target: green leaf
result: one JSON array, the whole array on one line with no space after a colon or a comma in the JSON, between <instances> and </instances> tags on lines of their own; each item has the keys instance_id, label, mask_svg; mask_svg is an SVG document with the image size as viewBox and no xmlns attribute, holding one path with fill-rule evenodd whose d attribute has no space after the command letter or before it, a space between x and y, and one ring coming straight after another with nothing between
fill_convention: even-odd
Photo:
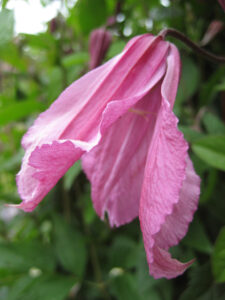
<instances>
[{"instance_id":1,"label":"green leaf","mask_svg":"<svg viewBox=\"0 0 225 300\"><path fill-rule=\"evenodd\" d=\"M67 172L64 177L64 187L67 191L68 190L71 188L74 181L81 171L82 167L81 169L81 162L79 161L77 161Z\"/></svg>"},{"instance_id":2,"label":"green leaf","mask_svg":"<svg viewBox=\"0 0 225 300\"><path fill-rule=\"evenodd\" d=\"M206 129L209 134L225 134L225 126L223 122L215 115L211 113L207 112L208 113L205 113L202 119L204 125Z\"/></svg>"},{"instance_id":3,"label":"green leaf","mask_svg":"<svg viewBox=\"0 0 225 300\"><path fill-rule=\"evenodd\" d=\"M21 148L14 156L11 156L7 161L4 157L0 157L0 171L8 171L13 169L18 166L21 162L22 158L24 154L24 153Z\"/></svg>"},{"instance_id":4,"label":"green leaf","mask_svg":"<svg viewBox=\"0 0 225 300\"><path fill-rule=\"evenodd\" d=\"M225 80L215 88L219 91L224 91L225 89Z\"/></svg>"},{"instance_id":5,"label":"green leaf","mask_svg":"<svg viewBox=\"0 0 225 300\"><path fill-rule=\"evenodd\" d=\"M199 84L200 78L200 73L199 69L191 58L187 57L183 57L182 60L182 72L181 79L180 81L175 105L177 106L178 105L182 102L187 100L191 98L197 90Z\"/></svg>"},{"instance_id":6,"label":"green leaf","mask_svg":"<svg viewBox=\"0 0 225 300\"><path fill-rule=\"evenodd\" d=\"M8 288L6 286L2 286L0 289L0 300L5 300L7 298L8 292Z\"/></svg>"},{"instance_id":7,"label":"green leaf","mask_svg":"<svg viewBox=\"0 0 225 300\"><path fill-rule=\"evenodd\" d=\"M110 283L110 287L112 294L117 298L115 299L122 300L127 299L131 300L135 300L140 299L139 294L137 290L135 278L130 274L126 273L128 274L122 274L118 276L113 277Z\"/></svg>"},{"instance_id":8,"label":"green leaf","mask_svg":"<svg viewBox=\"0 0 225 300\"><path fill-rule=\"evenodd\" d=\"M18 69L18 70L25 71L27 70L27 60L21 55L20 51L17 47L16 45L11 42L8 42L4 47L0 47L0 58L4 61L10 64Z\"/></svg>"},{"instance_id":9,"label":"green leaf","mask_svg":"<svg viewBox=\"0 0 225 300\"><path fill-rule=\"evenodd\" d=\"M213 273L215 278L217 282L225 282L225 227L223 227L218 237L217 238L215 245L214 250L212 257L212 263Z\"/></svg>"},{"instance_id":10,"label":"green leaf","mask_svg":"<svg viewBox=\"0 0 225 300\"><path fill-rule=\"evenodd\" d=\"M204 134L191 128L187 126L181 126L183 125L179 126L179 129L183 132L184 136L184 137L187 141L191 143L200 138L204 137Z\"/></svg>"},{"instance_id":11,"label":"green leaf","mask_svg":"<svg viewBox=\"0 0 225 300\"><path fill-rule=\"evenodd\" d=\"M225 68L223 64L219 65L212 74L207 81L204 81L204 84L198 87L200 88L199 101L201 106L206 105L212 102L215 97L218 93L219 88L218 83L219 82L221 81L221 78L223 78L225 70Z\"/></svg>"},{"instance_id":12,"label":"green leaf","mask_svg":"<svg viewBox=\"0 0 225 300\"><path fill-rule=\"evenodd\" d=\"M60 217L55 215L54 218L54 237L55 251L58 258L61 264L66 270L71 272L80 278L83 276L86 264L87 255L85 242L83 237L79 231L77 231L75 227L73 227L64 221L64 219Z\"/></svg>"},{"instance_id":13,"label":"green leaf","mask_svg":"<svg viewBox=\"0 0 225 300\"><path fill-rule=\"evenodd\" d=\"M117 236L112 245L110 248L110 254L111 266L114 267L118 267L129 268L134 267L136 266L137 250L138 250L137 246L139 246L132 240L125 236Z\"/></svg>"},{"instance_id":14,"label":"green leaf","mask_svg":"<svg viewBox=\"0 0 225 300\"><path fill-rule=\"evenodd\" d=\"M192 248L204 253L209 254L212 252L212 247L208 237L202 224L198 218L196 217L195 217L189 228L188 234L185 237L182 241L184 244Z\"/></svg>"},{"instance_id":15,"label":"green leaf","mask_svg":"<svg viewBox=\"0 0 225 300\"><path fill-rule=\"evenodd\" d=\"M43 49L48 50L48 51L54 49L55 45L55 41L53 36L49 33L45 32L46 33L40 33L35 35L31 34L24 34L22 35L26 41L29 45L31 47Z\"/></svg>"},{"instance_id":16,"label":"green leaf","mask_svg":"<svg viewBox=\"0 0 225 300\"><path fill-rule=\"evenodd\" d=\"M46 96L48 100L50 103L56 99L62 91L63 89L63 81L65 78L63 80L63 75L62 70L58 67L54 67L48 70L47 78L48 82L46 93L47 94Z\"/></svg>"},{"instance_id":17,"label":"green leaf","mask_svg":"<svg viewBox=\"0 0 225 300\"><path fill-rule=\"evenodd\" d=\"M214 192L219 179L218 174L218 170L214 169L215 168L210 168L208 171L208 175L206 179L202 183L201 188L200 201L200 205L201 203L205 203L207 202L211 199Z\"/></svg>"},{"instance_id":18,"label":"green leaf","mask_svg":"<svg viewBox=\"0 0 225 300\"><path fill-rule=\"evenodd\" d=\"M225 135L221 135L215 136L212 135L198 140L193 143L192 148L196 155L197 155L204 161L210 165L221 170L225 171Z\"/></svg>"},{"instance_id":19,"label":"green leaf","mask_svg":"<svg viewBox=\"0 0 225 300\"><path fill-rule=\"evenodd\" d=\"M19 273L24 272L28 272L30 268L37 268L41 270L45 270L49 272L53 271L55 267L55 258L51 248L43 245L37 240L32 240L26 243L25 241L13 244L3 243L0 244L0 258L1 256L0 265L0 271L13 272Z\"/></svg>"},{"instance_id":20,"label":"green leaf","mask_svg":"<svg viewBox=\"0 0 225 300\"><path fill-rule=\"evenodd\" d=\"M191 270L190 271L190 275L191 275L188 288L184 291L179 300L191 300L189 299L195 300L199 299L199 297L206 293L209 290L212 283L212 276L210 267L209 263L199 267L196 267Z\"/></svg>"},{"instance_id":21,"label":"green leaf","mask_svg":"<svg viewBox=\"0 0 225 300\"><path fill-rule=\"evenodd\" d=\"M13 11L6 9L2 9L4 10L0 11L0 29L1 27L0 34L0 48L4 46L13 38L14 28L14 18Z\"/></svg>"},{"instance_id":22,"label":"green leaf","mask_svg":"<svg viewBox=\"0 0 225 300\"><path fill-rule=\"evenodd\" d=\"M84 34L89 34L91 30L92 30L102 25L106 22L107 14L107 8L105 0L91 0L93 1L85 0L78 0L72 11L71 16L69 21L74 25L75 29L80 31Z\"/></svg>"},{"instance_id":23,"label":"green leaf","mask_svg":"<svg viewBox=\"0 0 225 300\"><path fill-rule=\"evenodd\" d=\"M7 4L7 2L10 0L2 0L2 8L5 8Z\"/></svg>"},{"instance_id":24,"label":"green leaf","mask_svg":"<svg viewBox=\"0 0 225 300\"><path fill-rule=\"evenodd\" d=\"M36 112L42 109L43 108L43 104L37 101L32 99L33 100L28 100L17 102L14 103L2 108L0 112L0 125L5 125L11 122L12 121L17 121L29 115L34 112Z\"/></svg>"},{"instance_id":25,"label":"green leaf","mask_svg":"<svg viewBox=\"0 0 225 300\"><path fill-rule=\"evenodd\" d=\"M25 276L19 279L12 287L10 291L9 295L5 300L22 300L20 299L27 300L64 300L68 296L69 292L76 282L75 278L67 276L51 275L42 275L36 278Z\"/></svg>"},{"instance_id":26,"label":"green leaf","mask_svg":"<svg viewBox=\"0 0 225 300\"><path fill-rule=\"evenodd\" d=\"M113 57L122 52L126 44L124 41L119 40L113 43L112 44L110 47L108 52L107 53L107 59L109 59Z\"/></svg>"},{"instance_id":27,"label":"green leaf","mask_svg":"<svg viewBox=\"0 0 225 300\"><path fill-rule=\"evenodd\" d=\"M151 9L150 13L150 17L154 20L157 21L161 21L167 19L173 19L181 17L183 12L178 6L176 7L177 6L169 7L165 7L167 8L160 6L162 7L158 7Z\"/></svg>"},{"instance_id":28,"label":"green leaf","mask_svg":"<svg viewBox=\"0 0 225 300\"><path fill-rule=\"evenodd\" d=\"M62 64L66 67L74 66L75 65L84 64L88 62L89 60L89 54L86 52L77 52L79 53L75 53L65 56L62 60Z\"/></svg>"}]
</instances>

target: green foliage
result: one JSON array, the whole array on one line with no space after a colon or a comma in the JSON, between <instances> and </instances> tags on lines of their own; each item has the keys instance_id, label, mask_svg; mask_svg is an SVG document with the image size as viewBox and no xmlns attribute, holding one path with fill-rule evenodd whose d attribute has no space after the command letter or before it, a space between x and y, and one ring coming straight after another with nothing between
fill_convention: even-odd
<instances>
[{"instance_id":1,"label":"green foliage","mask_svg":"<svg viewBox=\"0 0 225 300\"><path fill-rule=\"evenodd\" d=\"M16 102L12 104L8 105L2 109L1 108L0 115L0 125L5 125L13 121L17 121L20 120L25 117L29 116L30 114L40 110L43 106L42 103L35 101L37 100L31 99L32 100L27 99L26 101Z\"/></svg>"},{"instance_id":2,"label":"green foliage","mask_svg":"<svg viewBox=\"0 0 225 300\"><path fill-rule=\"evenodd\" d=\"M191 225L190 226L188 233L185 237L182 242L191 248L196 249L196 250L204 253L209 254L212 252L212 247L208 237L203 226L201 222L198 218L195 218Z\"/></svg>"},{"instance_id":3,"label":"green foliage","mask_svg":"<svg viewBox=\"0 0 225 300\"><path fill-rule=\"evenodd\" d=\"M26 276L20 278L17 282L12 288L9 292L9 294L6 300L18 300L22 299L27 300L63 300L68 294L71 288L76 284L76 280L74 278L67 276L41 276L34 278Z\"/></svg>"},{"instance_id":4,"label":"green foliage","mask_svg":"<svg viewBox=\"0 0 225 300\"><path fill-rule=\"evenodd\" d=\"M112 279L111 284L112 293L118 300L129 299L134 300L139 298L139 296L135 287L137 285L133 276L129 274L122 274Z\"/></svg>"},{"instance_id":5,"label":"green foliage","mask_svg":"<svg viewBox=\"0 0 225 300\"><path fill-rule=\"evenodd\" d=\"M219 282L225 282L225 227L223 227L216 241L214 251L212 258L213 273L214 273L216 281Z\"/></svg>"},{"instance_id":6,"label":"green foliage","mask_svg":"<svg viewBox=\"0 0 225 300\"><path fill-rule=\"evenodd\" d=\"M176 99L178 102L187 100L193 96L193 95L196 91L198 87L200 78L200 72L197 65L193 61L192 59L188 57L184 57L183 59L182 57L182 74L179 86L177 97Z\"/></svg>"},{"instance_id":7,"label":"green foliage","mask_svg":"<svg viewBox=\"0 0 225 300\"><path fill-rule=\"evenodd\" d=\"M89 33L94 28L99 27L105 23L107 16L107 5L105 0L96 0L92 1L84 0L78 0L77 4L76 4L72 10L72 12L69 20L76 30L80 33L85 35Z\"/></svg>"},{"instance_id":8,"label":"green foliage","mask_svg":"<svg viewBox=\"0 0 225 300\"><path fill-rule=\"evenodd\" d=\"M84 238L74 227L70 226L62 219L54 215L54 248L57 256L60 262L65 269L65 270L69 271L74 274L80 279L83 275L85 269L86 261L86 250Z\"/></svg>"},{"instance_id":9,"label":"green foliage","mask_svg":"<svg viewBox=\"0 0 225 300\"><path fill-rule=\"evenodd\" d=\"M224 20L224 13L216 1L168 1L168 7L160 0L124 0L119 8L115 0L92 0L64 1L66 12L64 16L60 13L48 23L46 31L38 34L15 34L14 11L8 9L10 1L5 0L1 2L0 21L0 300L84 300L104 299L167 300L225 300L225 204L224 200L225 190L224 180L225 162L225 109L224 105L225 75L225 66L213 64L198 56L181 43L171 38L181 52L182 68L181 79L174 110L179 119L179 127L190 145L190 155L197 173L201 176L201 194L199 207L187 234L180 244L170 251L181 260L196 258L196 262L180 278L169 280L154 280L149 274L139 223L135 221L120 228L110 229L106 221L102 222L95 213L91 200L90 185L82 172L80 161L75 164L33 213L27 214L4 206L5 203L19 203L20 199L16 188L15 177L19 169L23 153L20 140L38 114L46 109L68 85L88 71L89 58L88 45L91 31L101 26L106 26L109 17L115 16L115 12L120 13L115 23L106 28L112 32L112 43L106 55L107 60L120 53L130 38L136 35L148 32L156 35L163 27L174 27L199 43L212 20ZM207 46L207 50L220 54L224 54L224 30ZM49 6L50 0L40 0L43 6Z\"/></svg>"},{"instance_id":10,"label":"green foliage","mask_svg":"<svg viewBox=\"0 0 225 300\"><path fill-rule=\"evenodd\" d=\"M30 268L37 268L44 271L50 272L54 270L55 264L55 260L52 254L52 249L46 246L40 244L38 240L33 240L28 242L24 241L19 243L9 244L4 243L0 244L0 253L1 257L0 268L2 274L7 274L13 272L18 273L28 272Z\"/></svg>"},{"instance_id":11,"label":"green foliage","mask_svg":"<svg viewBox=\"0 0 225 300\"><path fill-rule=\"evenodd\" d=\"M208 136L195 141L192 146L193 151L203 160L210 165L221 170L225 171L225 135L217 135L219 136L208 135Z\"/></svg>"},{"instance_id":12,"label":"green foliage","mask_svg":"<svg viewBox=\"0 0 225 300\"><path fill-rule=\"evenodd\" d=\"M212 283L212 276L210 267L209 263L204 265L198 268L193 269L191 273L191 277L188 288L184 291L179 300L185 300L192 299L194 300L201 299L200 297L206 293L210 287Z\"/></svg>"},{"instance_id":13,"label":"green foliage","mask_svg":"<svg viewBox=\"0 0 225 300\"><path fill-rule=\"evenodd\" d=\"M7 45L8 41L9 43L13 37L14 25L14 19L13 12L9 10L5 9L4 9L0 11L0 29L1 27L0 36L0 48L1 48Z\"/></svg>"},{"instance_id":14,"label":"green foliage","mask_svg":"<svg viewBox=\"0 0 225 300\"><path fill-rule=\"evenodd\" d=\"M74 181L81 171L81 162L79 161L77 161L67 172L65 175L64 180L64 186L65 190L70 190L70 189L72 186Z\"/></svg>"}]
</instances>

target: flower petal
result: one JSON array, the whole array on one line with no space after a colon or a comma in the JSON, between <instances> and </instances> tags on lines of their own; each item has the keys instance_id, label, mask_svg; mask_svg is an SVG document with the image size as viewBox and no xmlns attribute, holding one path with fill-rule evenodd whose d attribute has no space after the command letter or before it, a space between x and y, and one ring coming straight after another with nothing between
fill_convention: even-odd
<instances>
[{"instance_id":1,"label":"flower petal","mask_svg":"<svg viewBox=\"0 0 225 300\"><path fill-rule=\"evenodd\" d=\"M182 134L177 130L177 119L171 110L174 103L180 75L180 61L179 54L175 46L171 45L167 61L168 62L166 75L163 80L161 92L162 96L162 105L155 128L155 136L149 149L148 157L145 171L140 204L140 213L139 215L150 272L156 278L164 277L171 278L181 275L193 261L184 264L172 258L167 251L170 247L176 245L186 233L190 222L196 209L200 191L200 179L195 173L191 162L187 154L187 144L183 138Z\"/></svg>"},{"instance_id":2,"label":"flower petal","mask_svg":"<svg viewBox=\"0 0 225 300\"><path fill-rule=\"evenodd\" d=\"M153 249L154 261L149 267L150 267L150 274L156 279L163 277L166 277L167 279L171 279L180 275L195 261L193 260L192 260L186 263L182 263L175 259L172 259L170 253L158 247L154 247Z\"/></svg>"},{"instance_id":3,"label":"flower petal","mask_svg":"<svg viewBox=\"0 0 225 300\"><path fill-rule=\"evenodd\" d=\"M161 230L155 235L155 243L161 248L166 249L179 243L179 242L186 234L188 229L189 223L193 220L193 215L197 208L200 191L200 178L196 174L189 156L187 158L186 176L180 191L179 199L178 203L174 204L172 213L166 217L164 224L161 226Z\"/></svg>"},{"instance_id":4,"label":"flower petal","mask_svg":"<svg viewBox=\"0 0 225 300\"><path fill-rule=\"evenodd\" d=\"M172 109L176 96L178 86L180 77L181 65L181 63L179 53L176 47L172 44L170 44L170 49L169 54L167 58L167 70L162 86L162 94L163 98L167 100L170 104Z\"/></svg>"},{"instance_id":5,"label":"flower petal","mask_svg":"<svg viewBox=\"0 0 225 300\"><path fill-rule=\"evenodd\" d=\"M185 235L188 229L189 223L193 220L193 215L197 207L200 191L200 179L195 173L193 168L192 163L189 157L187 157L186 177L183 183L180 193L179 202L174 205L172 213L165 218L165 223L161 227L160 231L154 236L155 243L153 249L154 257L154 261L149 264L150 274L157 278L163 277L172 278L183 273L186 269L188 267L192 264L194 260L188 262L183 264L176 260L171 258L171 255L167 252L168 248L177 244Z\"/></svg>"},{"instance_id":6,"label":"flower petal","mask_svg":"<svg viewBox=\"0 0 225 300\"><path fill-rule=\"evenodd\" d=\"M82 157L82 165L85 172L91 182L92 190L92 199L97 213L103 220L105 212L107 212L111 226L118 226L128 222L138 216L140 195L143 178L144 168L147 153L160 103L158 96L160 93L161 81L156 86L135 105L113 124L105 133L99 144L91 151Z\"/></svg>"},{"instance_id":7,"label":"flower petal","mask_svg":"<svg viewBox=\"0 0 225 300\"><path fill-rule=\"evenodd\" d=\"M171 110L169 102L163 99L160 112L155 127L154 136L148 152L148 154L143 183L140 204L140 210L139 215L141 227L143 235L144 243L151 274L156 277L168 276L166 271L165 273L163 269L157 273L155 268L151 269L152 264L154 267L156 258L158 257L154 255L158 253L159 245L155 243L159 241L155 237L160 231L163 225L166 221L166 217L172 213L175 204L179 202L180 191L185 178L186 162L188 145L183 138L183 134L177 130L177 119ZM181 271L174 271L173 275L174 277L179 275ZM165 247L166 251L169 247ZM166 256L168 260L168 255Z\"/></svg>"},{"instance_id":8,"label":"flower petal","mask_svg":"<svg viewBox=\"0 0 225 300\"><path fill-rule=\"evenodd\" d=\"M36 147L31 153L29 152L25 155L22 170L18 173L17 178L18 191L23 201L18 207L26 211L32 211L49 191L57 182L68 169L79 159L83 152L80 148L75 146L74 143L68 140L61 143L55 141L51 144L45 144L40 147Z\"/></svg>"}]
</instances>

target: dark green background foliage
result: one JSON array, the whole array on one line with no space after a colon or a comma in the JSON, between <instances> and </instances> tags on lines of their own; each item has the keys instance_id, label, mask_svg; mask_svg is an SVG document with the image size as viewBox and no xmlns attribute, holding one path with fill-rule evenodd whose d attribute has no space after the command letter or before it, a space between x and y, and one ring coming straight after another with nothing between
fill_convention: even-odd
<instances>
[{"instance_id":1,"label":"dark green background foliage","mask_svg":"<svg viewBox=\"0 0 225 300\"><path fill-rule=\"evenodd\" d=\"M16 191L15 176L19 169L23 151L20 145L21 138L38 114L47 108L66 86L88 71L88 41L90 32L95 28L104 25L109 17L115 14L117 0L78 0L77 5L70 6L67 18L59 14L54 20L49 23L46 32L34 35L22 34L14 36L14 12L7 9L7 0L1 2L0 23L0 198L1 203L0 216L0 300L61 300L65 299L174 300L217 300L225 299L225 173L225 66L212 63L205 60L176 40L170 39L179 47L182 58L182 76L175 106L175 112L180 120L179 125L190 145L190 153L197 172L202 177L200 204L187 235L179 245L171 250L177 258L185 260L195 257L197 262L182 276L172 280L155 280L148 275L148 269L138 220L117 229L110 229L107 223L99 220L93 209L90 196L90 186L81 170L79 162L69 171L34 212L28 214L20 212L13 218L5 219L5 203L19 203L20 199ZM168 8L164 6L157 0L126 0L121 2L120 11L122 18L110 28L113 35L113 42L107 54L106 60L120 52L129 38L135 35L147 32L158 33L164 26L173 27L181 31L198 43L203 37L209 24L215 19L225 21L225 15L217 1L173 0ZM219 54L225 54L225 33L223 29L205 48ZM43 5L48 5L49 1L41 1ZM126 37L131 28L131 35Z\"/></svg>"}]
</instances>

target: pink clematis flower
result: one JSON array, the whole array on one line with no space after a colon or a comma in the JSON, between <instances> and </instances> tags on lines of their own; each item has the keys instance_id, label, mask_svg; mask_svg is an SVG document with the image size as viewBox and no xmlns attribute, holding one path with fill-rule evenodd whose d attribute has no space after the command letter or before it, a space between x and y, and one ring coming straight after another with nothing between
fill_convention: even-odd
<instances>
[{"instance_id":1,"label":"pink clematis flower","mask_svg":"<svg viewBox=\"0 0 225 300\"><path fill-rule=\"evenodd\" d=\"M134 38L127 44L123 52L103 65L91 71L68 87L51 106L48 110L41 114L24 137L22 143L26 151L21 170L17 176L18 189L23 202L18 206L25 211L32 211L63 175L78 159L82 158L83 168L91 183L94 208L102 220L107 212L111 226L119 226L128 222L139 216L150 273L156 278L164 277L171 278L181 275L192 262L183 263L171 258L168 249L178 243L185 235L197 206L200 189L200 181L194 170L188 154L188 146L177 126L178 120L172 111L180 75L180 60L178 51L174 45L163 40L161 36L145 34Z\"/></svg>"}]
</instances>

